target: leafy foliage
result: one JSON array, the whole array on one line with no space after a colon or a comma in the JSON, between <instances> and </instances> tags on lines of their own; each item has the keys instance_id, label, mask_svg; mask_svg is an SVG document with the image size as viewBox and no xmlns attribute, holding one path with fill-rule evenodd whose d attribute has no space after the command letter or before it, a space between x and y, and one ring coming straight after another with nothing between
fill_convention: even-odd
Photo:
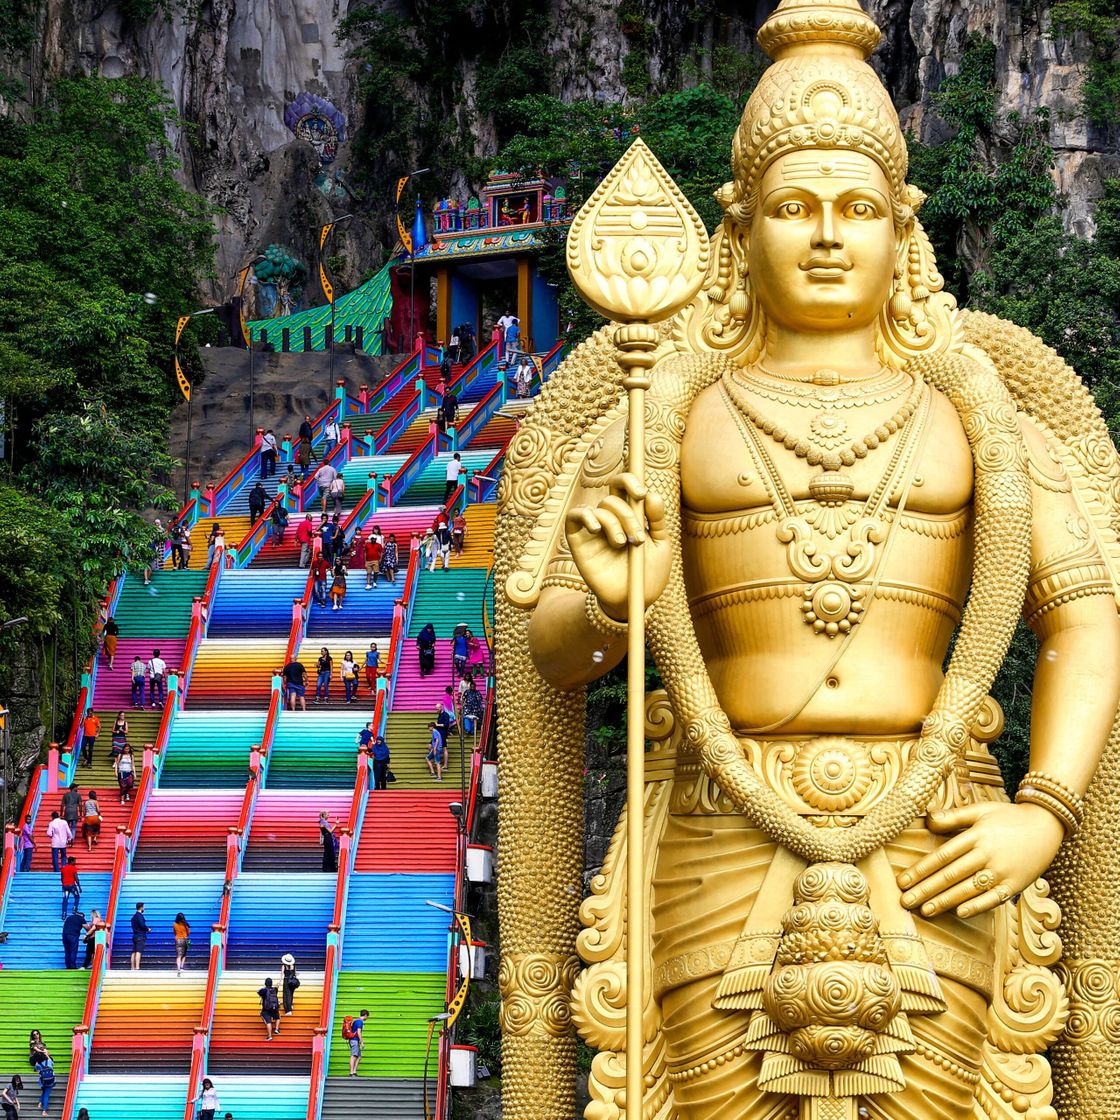
<instances>
[{"instance_id":1,"label":"leafy foliage","mask_svg":"<svg viewBox=\"0 0 1120 1120\"><path fill-rule=\"evenodd\" d=\"M1091 54L1082 88L1082 108L1091 123L1102 126L1112 125L1120 121L1120 4L1115 0L1059 0L1051 10L1051 26L1055 35L1068 37L1082 32L1090 43Z\"/></svg>"},{"instance_id":2,"label":"leafy foliage","mask_svg":"<svg viewBox=\"0 0 1120 1120\"><path fill-rule=\"evenodd\" d=\"M166 421L177 394L170 370L175 317L195 307L197 282L212 269L212 230L205 205L178 182L169 130L180 126L163 89L144 80L85 78L57 82L48 101L30 121L0 119L0 393L8 426L7 460L0 464L0 618L26 615L30 623L4 638L4 651L66 628L88 634L92 604L123 564L142 565L149 557L154 532L143 512L154 506L171 508L172 497L164 485L173 462L166 453ZM185 341L182 360L196 373L197 357ZM0 688L11 660L0 656Z\"/></svg>"}]
</instances>

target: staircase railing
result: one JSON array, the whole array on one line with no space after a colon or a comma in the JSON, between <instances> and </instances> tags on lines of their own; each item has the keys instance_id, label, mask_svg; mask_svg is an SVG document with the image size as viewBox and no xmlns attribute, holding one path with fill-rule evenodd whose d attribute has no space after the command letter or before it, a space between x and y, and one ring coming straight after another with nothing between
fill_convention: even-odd
<instances>
[{"instance_id":1,"label":"staircase railing","mask_svg":"<svg viewBox=\"0 0 1120 1120\"><path fill-rule=\"evenodd\" d=\"M469 482L474 491L473 504L480 504L491 500L496 496L500 472L506 451L506 446L504 443L497 451L491 461L480 470L474 472Z\"/></svg>"},{"instance_id":2,"label":"staircase railing","mask_svg":"<svg viewBox=\"0 0 1120 1120\"><path fill-rule=\"evenodd\" d=\"M381 485L385 494L384 507L389 507L400 500L429 463L433 461L439 450L439 431L433 431L416 449L394 474L382 480Z\"/></svg>"},{"instance_id":3,"label":"staircase railing","mask_svg":"<svg viewBox=\"0 0 1120 1120\"><path fill-rule=\"evenodd\" d=\"M191 1060L184 1106L183 1120L195 1120L197 1113L196 1102L201 1089L201 1083L206 1074L211 1031L215 1014L217 991L224 961L226 925L220 922L212 925L206 988L199 1023L194 1029Z\"/></svg>"},{"instance_id":4,"label":"staircase railing","mask_svg":"<svg viewBox=\"0 0 1120 1120\"><path fill-rule=\"evenodd\" d=\"M507 402L507 387L503 380L497 384L479 401L466 420L458 429L458 450L465 450L473 440L489 422L497 411Z\"/></svg>"},{"instance_id":5,"label":"staircase railing","mask_svg":"<svg viewBox=\"0 0 1120 1120\"><path fill-rule=\"evenodd\" d=\"M365 414L373 414L380 410L387 402L407 385L415 381L424 366L438 363L440 356L437 348L425 345L422 350L419 346L406 356L366 400Z\"/></svg>"},{"instance_id":6,"label":"staircase railing","mask_svg":"<svg viewBox=\"0 0 1120 1120\"><path fill-rule=\"evenodd\" d=\"M192 606L192 618L182 660L180 676L181 684L179 702L181 707L187 698L195 660L200 644L206 636L216 594L218 590L226 567L224 553L224 549L217 549L210 568L203 594L200 598L196 598Z\"/></svg>"},{"instance_id":7,"label":"staircase railing","mask_svg":"<svg viewBox=\"0 0 1120 1120\"><path fill-rule=\"evenodd\" d=\"M19 839L27 822L36 820L47 782L46 767L39 763L32 772L28 787L28 791L17 825L6 827L4 841L3 865L0 874L0 929L4 928L7 907L11 888L17 873L17 867L20 856L19 849Z\"/></svg>"}]
</instances>

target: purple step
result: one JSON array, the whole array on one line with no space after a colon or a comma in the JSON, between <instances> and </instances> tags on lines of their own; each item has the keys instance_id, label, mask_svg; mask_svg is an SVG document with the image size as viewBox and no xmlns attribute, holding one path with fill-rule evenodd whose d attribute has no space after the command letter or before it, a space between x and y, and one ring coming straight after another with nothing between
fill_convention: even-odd
<instances>
[{"instance_id":1,"label":"purple step","mask_svg":"<svg viewBox=\"0 0 1120 1120\"><path fill-rule=\"evenodd\" d=\"M119 640L114 660L114 669L110 670L103 654L99 656L93 706L99 710L127 708L131 706L131 663L137 654L145 664L152 656L154 649L158 648L171 673L180 669L185 646L185 639L143 639L133 638ZM145 702L149 697L146 683L145 688Z\"/></svg>"}]
</instances>

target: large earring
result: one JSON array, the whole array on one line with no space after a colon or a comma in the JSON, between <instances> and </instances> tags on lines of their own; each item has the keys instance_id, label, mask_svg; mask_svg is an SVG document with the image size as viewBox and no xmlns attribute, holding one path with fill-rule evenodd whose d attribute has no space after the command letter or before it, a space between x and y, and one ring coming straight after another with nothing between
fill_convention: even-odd
<instances>
[{"instance_id":1,"label":"large earring","mask_svg":"<svg viewBox=\"0 0 1120 1120\"><path fill-rule=\"evenodd\" d=\"M900 323L908 321L911 314L913 305L907 282L908 278L904 274L904 270L900 265L896 265L894 272L894 291L889 302L889 311L892 319Z\"/></svg>"},{"instance_id":2,"label":"large earring","mask_svg":"<svg viewBox=\"0 0 1120 1120\"><path fill-rule=\"evenodd\" d=\"M746 262L744 261L736 290L730 298L729 308L732 319L738 322L744 322L748 317L750 310L750 301L747 293L748 279L748 271Z\"/></svg>"},{"instance_id":3,"label":"large earring","mask_svg":"<svg viewBox=\"0 0 1120 1120\"><path fill-rule=\"evenodd\" d=\"M725 302L731 284L732 268L732 260L729 239L726 235L720 241L718 259L717 276L715 282L709 290L709 297L714 303L721 304Z\"/></svg>"}]
</instances>

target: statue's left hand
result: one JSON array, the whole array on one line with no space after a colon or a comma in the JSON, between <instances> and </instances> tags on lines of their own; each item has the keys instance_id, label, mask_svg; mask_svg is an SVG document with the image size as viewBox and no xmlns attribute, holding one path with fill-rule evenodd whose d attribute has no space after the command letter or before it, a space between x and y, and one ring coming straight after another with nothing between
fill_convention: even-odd
<instances>
[{"instance_id":1,"label":"statue's left hand","mask_svg":"<svg viewBox=\"0 0 1120 1120\"><path fill-rule=\"evenodd\" d=\"M968 918L991 909L1023 890L1047 870L1065 837L1062 823L1045 809L1033 804L981 803L927 815L928 826L935 834L958 834L898 875L903 905L929 919L954 907L959 917Z\"/></svg>"}]
</instances>

